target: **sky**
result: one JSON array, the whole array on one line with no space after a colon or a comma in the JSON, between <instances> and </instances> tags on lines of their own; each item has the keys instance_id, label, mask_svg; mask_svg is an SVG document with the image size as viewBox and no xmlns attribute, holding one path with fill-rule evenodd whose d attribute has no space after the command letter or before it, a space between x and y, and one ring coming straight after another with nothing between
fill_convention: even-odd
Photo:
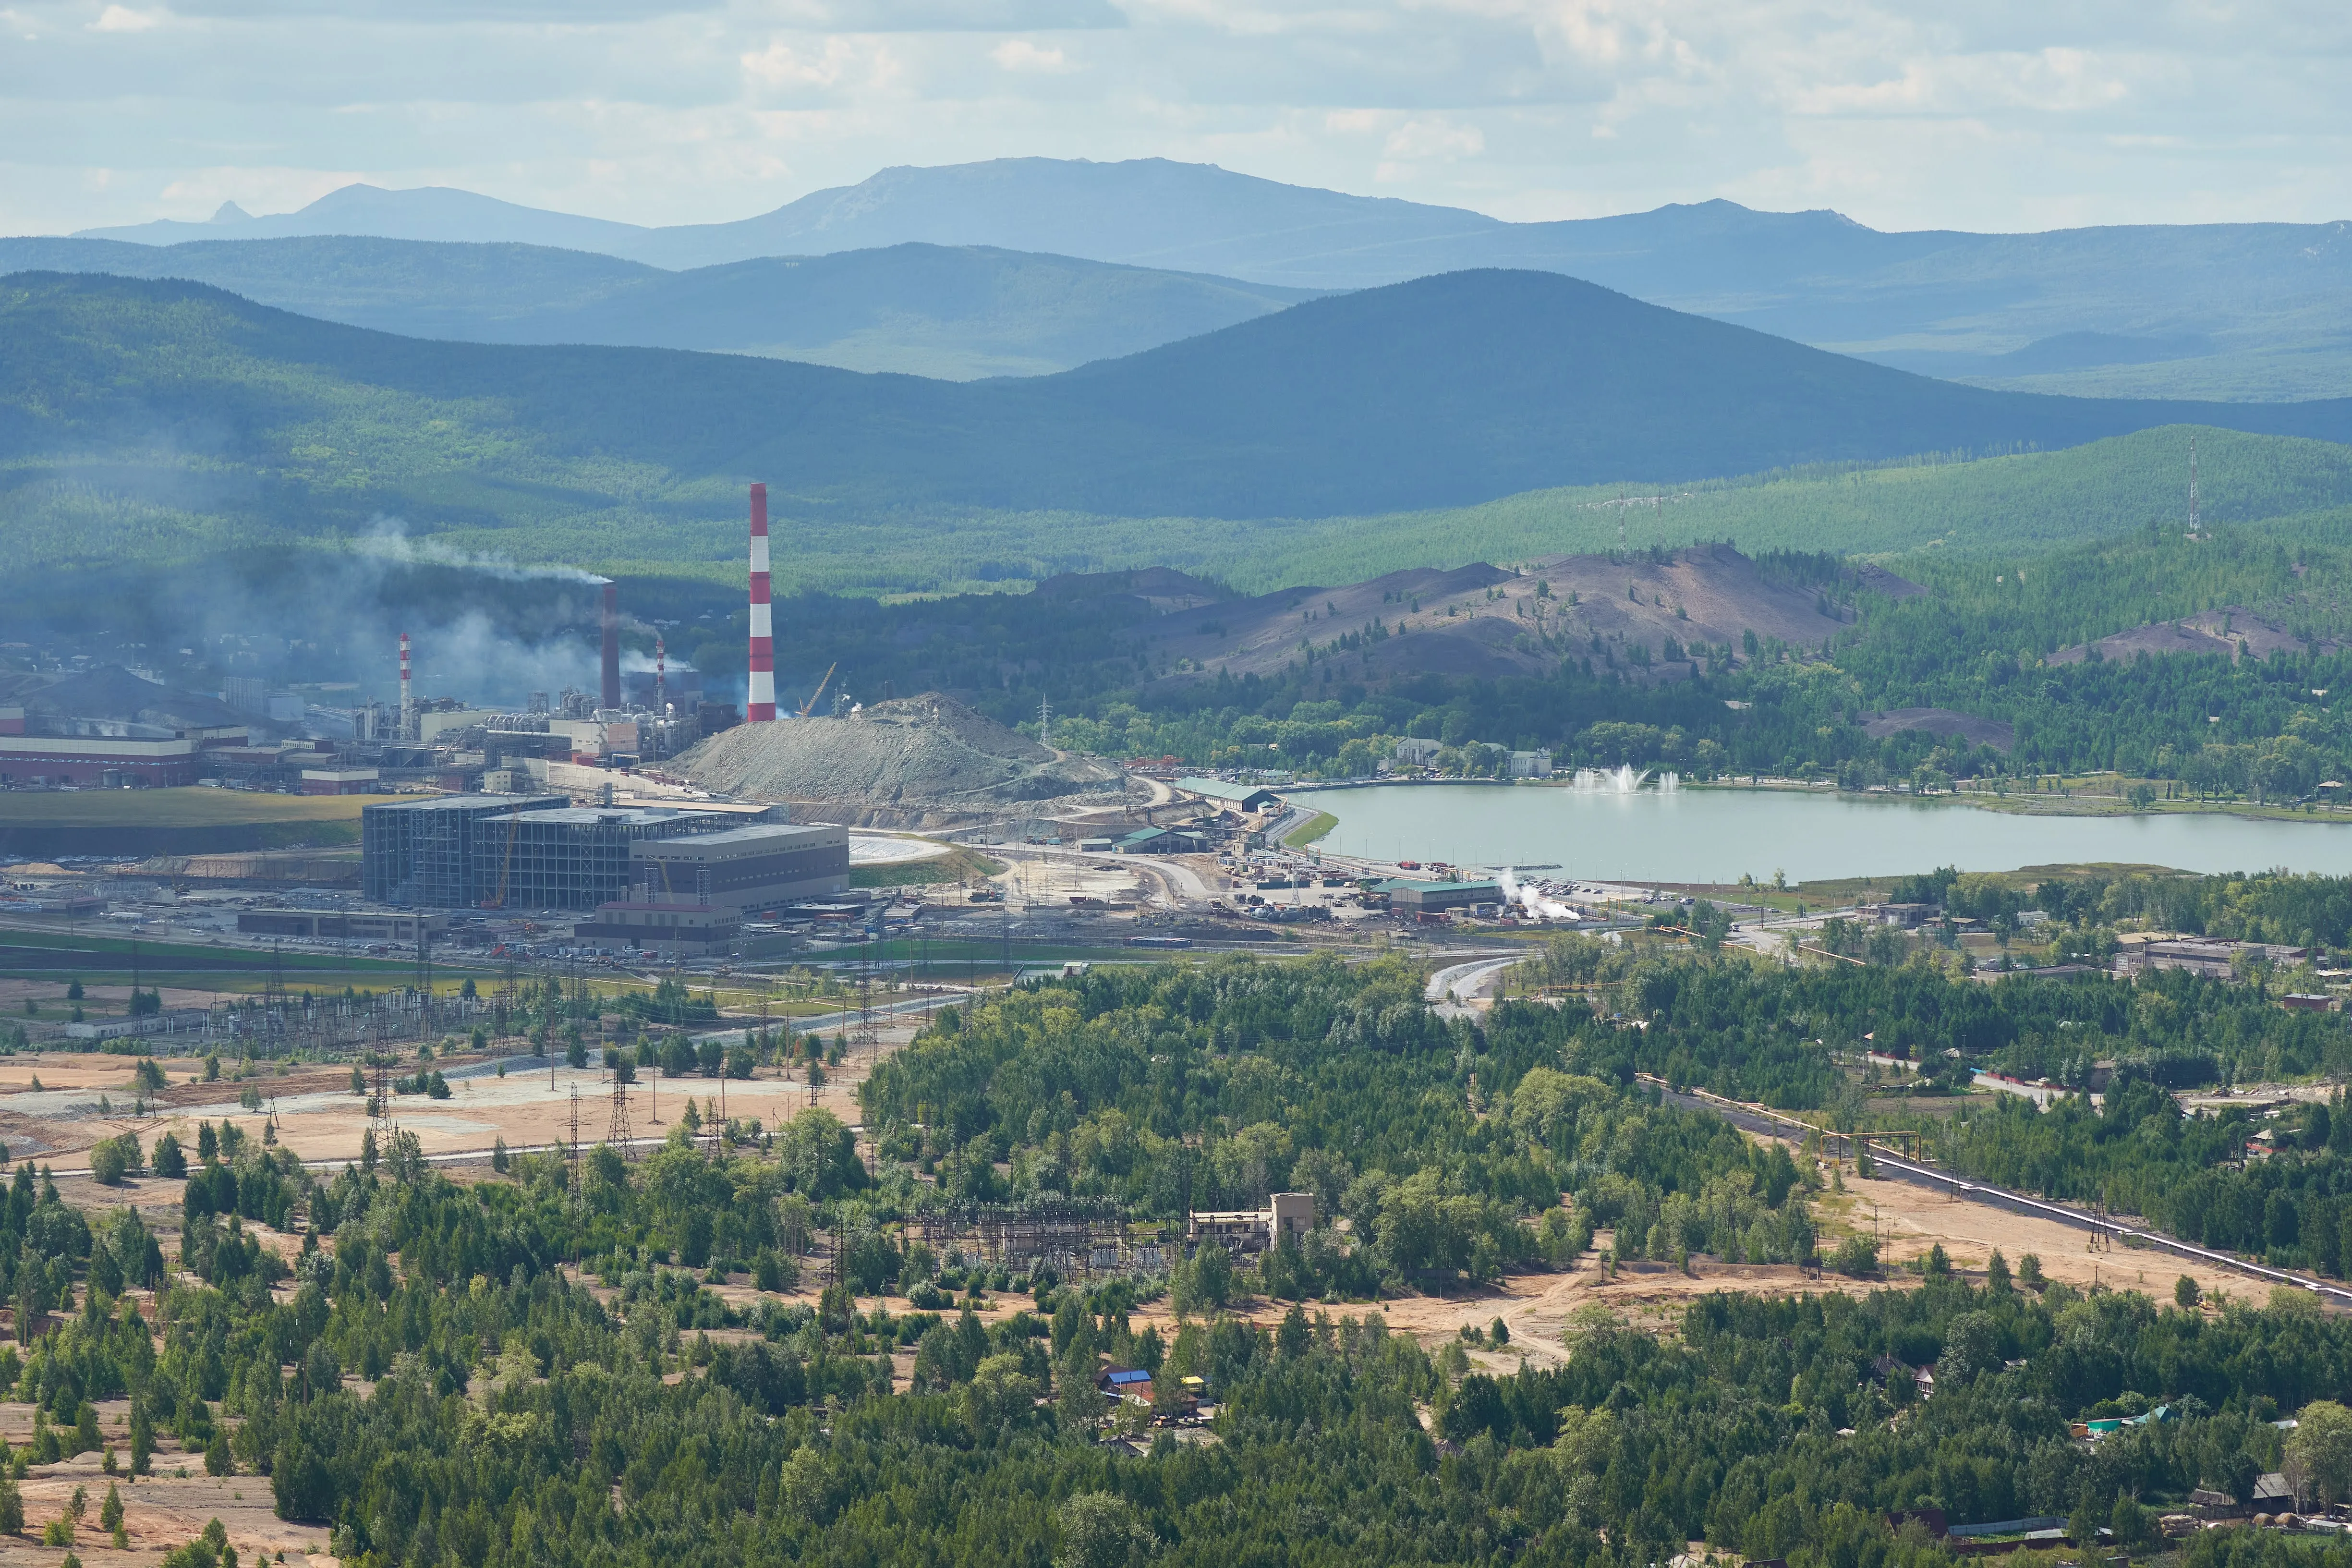
<instances>
[{"instance_id":1,"label":"sky","mask_svg":"<svg viewBox=\"0 0 2352 1568\"><path fill-rule=\"evenodd\" d=\"M644 224L734 220L896 164L949 164L997 156L1170 157L1303 184L1473 208L1512 220L1597 216L1721 196L1768 210L1832 207L1874 227L2032 230L2100 223L2352 219L2352 8L2336 0L0 0L0 233L50 233L161 217L205 218L225 200L257 214L291 210L342 184L455 185L527 205Z\"/></svg>"}]
</instances>

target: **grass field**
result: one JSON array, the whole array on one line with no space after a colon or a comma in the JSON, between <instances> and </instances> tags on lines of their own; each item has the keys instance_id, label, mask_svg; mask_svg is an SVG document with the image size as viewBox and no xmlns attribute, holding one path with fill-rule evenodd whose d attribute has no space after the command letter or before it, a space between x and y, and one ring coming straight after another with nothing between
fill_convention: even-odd
<instances>
[{"instance_id":1,"label":"grass field","mask_svg":"<svg viewBox=\"0 0 2352 1568\"><path fill-rule=\"evenodd\" d=\"M390 796L304 796L191 787L168 789L0 792L0 852L29 857L196 855L357 843L362 808Z\"/></svg>"},{"instance_id":2,"label":"grass field","mask_svg":"<svg viewBox=\"0 0 2352 1568\"><path fill-rule=\"evenodd\" d=\"M1338 824L1339 818L1330 813L1318 812L1306 823L1284 837L1283 842L1288 847L1304 848L1318 841L1331 831Z\"/></svg>"},{"instance_id":3,"label":"grass field","mask_svg":"<svg viewBox=\"0 0 2352 1568\"><path fill-rule=\"evenodd\" d=\"M871 889L930 886L983 879L1003 873L1005 865L971 850L960 847L946 855L919 859L851 868L850 882L853 887Z\"/></svg>"},{"instance_id":4,"label":"grass field","mask_svg":"<svg viewBox=\"0 0 2352 1568\"><path fill-rule=\"evenodd\" d=\"M289 795L200 787L165 789L0 792L0 826L119 826L173 827L236 826L271 823L357 823L362 806L395 797Z\"/></svg>"},{"instance_id":5,"label":"grass field","mask_svg":"<svg viewBox=\"0 0 2352 1568\"><path fill-rule=\"evenodd\" d=\"M140 984L227 992L258 991L268 982L274 955L257 949L127 938L96 927L84 931L0 927L0 974L21 979L79 980L88 984L128 984L135 974ZM338 989L346 984L380 988L407 984L415 972L408 962L291 952L279 956L285 979L291 989ZM444 988L453 988L463 981L451 975ZM462 968L436 959L444 971Z\"/></svg>"}]
</instances>

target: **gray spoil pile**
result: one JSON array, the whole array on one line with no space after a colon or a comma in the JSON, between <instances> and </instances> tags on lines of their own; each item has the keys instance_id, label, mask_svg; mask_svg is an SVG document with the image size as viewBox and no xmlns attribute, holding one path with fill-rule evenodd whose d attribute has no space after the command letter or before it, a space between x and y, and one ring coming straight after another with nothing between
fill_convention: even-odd
<instances>
[{"instance_id":1,"label":"gray spoil pile","mask_svg":"<svg viewBox=\"0 0 2352 1568\"><path fill-rule=\"evenodd\" d=\"M782 719L772 723L738 725L703 742L678 759L675 767L699 787L750 798L841 804L866 823L886 820L880 808L922 808L933 817L941 812L993 815L1009 805L1118 792L1119 774L1108 766L1056 753L947 698L929 694L871 705L851 718Z\"/></svg>"}]
</instances>

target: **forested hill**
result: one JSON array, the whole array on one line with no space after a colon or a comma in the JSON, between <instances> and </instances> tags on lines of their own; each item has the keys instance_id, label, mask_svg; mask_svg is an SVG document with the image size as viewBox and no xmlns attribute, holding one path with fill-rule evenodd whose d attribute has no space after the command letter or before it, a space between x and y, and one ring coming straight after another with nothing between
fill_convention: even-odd
<instances>
[{"instance_id":1,"label":"forested hill","mask_svg":"<svg viewBox=\"0 0 2352 1568\"><path fill-rule=\"evenodd\" d=\"M455 244L339 235L269 239L209 239L158 247L102 239L0 238L0 271L50 271L194 279L303 315L405 335L485 342L602 344L761 354L866 371L895 371L953 380L1047 374L1221 328L1311 297L1308 291L1054 256L915 244L814 257L768 257L677 273L587 251L524 244Z\"/></svg>"},{"instance_id":2,"label":"forested hill","mask_svg":"<svg viewBox=\"0 0 2352 1568\"><path fill-rule=\"evenodd\" d=\"M397 510L417 527L495 523L569 505L604 510L626 489L651 502L719 511L740 479L769 479L788 510L796 498L877 510L925 505L1073 510L1116 517L1307 517L1470 502L1542 486L1667 475L1688 479L1959 447L2060 447L2184 418L2243 430L2341 437L2352 434L2352 401L2268 405L2099 401L2001 394L1935 382L1653 306L1556 275L1492 271L1454 274L1324 300L1148 353L1043 379L961 385L672 351L456 344L400 338L293 317L196 284L25 274L0 286L0 445L34 483L57 479L39 459L76 463L103 493L138 464L142 502L168 493L201 451L209 499L237 516L336 526Z\"/></svg>"}]
</instances>

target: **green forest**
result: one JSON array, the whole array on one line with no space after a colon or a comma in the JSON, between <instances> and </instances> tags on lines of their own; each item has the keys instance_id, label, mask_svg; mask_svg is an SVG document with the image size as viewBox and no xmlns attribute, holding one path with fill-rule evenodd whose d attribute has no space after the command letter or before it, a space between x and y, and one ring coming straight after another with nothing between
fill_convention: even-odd
<instances>
[{"instance_id":1,"label":"green forest","mask_svg":"<svg viewBox=\"0 0 2352 1568\"><path fill-rule=\"evenodd\" d=\"M2228 979L2153 968L2133 978L2096 971L2053 979L2021 975L1992 984L1964 975L1936 938L1853 946L1868 963L1787 969L1737 955L1633 953L1587 938L1559 938L1543 966L1556 983L1601 987L1612 1011L1642 1027L1585 1026L1568 1048L1570 1067L1601 1079L1629 1084L1637 1073L1802 1113L1838 1131L1894 1124L1920 1130L1933 1156L1965 1174L2041 1195L2133 1215L2187 1241L2336 1278L2352 1277L2352 1120L2340 1097L2305 1102L2273 1119L2242 1105L2187 1115L2170 1090L2234 1083L2341 1079L2352 1071L2352 1043L2340 1015L2284 1010L2279 995L2318 988L2315 967L2339 963L2352 943L2352 879L2277 874L2242 878L2072 876L2019 886L2019 879L1936 874L1898 883L1894 893L2014 933L2019 913L2037 909L2053 918L2038 935L2055 953L2113 952L2117 925L2179 931L2306 952L2284 964L2259 958ZM2032 1101L2000 1093L1951 1098L1979 1070L2082 1089L2105 1082L2099 1107L2079 1093L2040 1111ZM1915 1062L1918 1075L1889 1102L1843 1068L1866 1048Z\"/></svg>"},{"instance_id":2,"label":"green forest","mask_svg":"<svg viewBox=\"0 0 2352 1568\"><path fill-rule=\"evenodd\" d=\"M2333 516L2222 529L2194 541L2160 528L2037 554L1905 556L1892 565L1931 591L1894 600L1863 590L1837 558L1813 552L1761 555L1766 573L1848 605L1858 618L1824 650L1758 646L1701 651L1706 671L1695 679L1651 682L1641 668L1571 647L1552 675L1486 680L1424 674L1370 689L1301 664L1275 678L1185 675L1157 665L1116 576L1055 595L1051 616L1034 615L1022 595L985 595L893 605L808 595L778 611L777 665L782 689L815 682L835 661L860 696L938 689L958 693L1007 724L1031 723L1041 698L1055 703L1058 743L1111 757L1174 755L1198 764L1232 764L1272 744L1285 767L1309 776L1365 776L1403 735L1437 738L1458 749L1449 765L1479 771L1466 743L1551 751L1559 766L1666 766L1696 778L1760 773L1838 779L1851 786L1978 776L2028 789L2040 775L2110 770L2168 782L2176 795L2296 799L2352 766L2352 729L2334 713L2352 682L2352 555ZM2262 659L2189 655L2052 664L2050 655L2132 626L2231 605L2276 623L2302 646ZM1862 727L1867 713L1906 707L1944 707L2014 727L2009 752L1910 731L1874 739ZM741 651L731 630L697 648L706 670L740 668Z\"/></svg>"},{"instance_id":3,"label":"green forest","mask_svg":"<svg viewBox=\"0 0 2352 1568\"><path fill-rule=\"evenodd\" d=\"M2187 426L2142 427L2161 407L2016 397L1916 378L1610 296L1531 301L1515 326L1508 300L1326 300L1236 329L1057 376L957 384L721 353L436 342L308 320L181 281L16 273L0 298L0 564L12 573L346 542L392 519L451 548L609 573L742 581L744 484L764 476L774 488L778 589L877 595L950 592L1066 572L1169 565L1259 588L1605 547L1625 521L1635 547L1732 537L1747 547L1864 552L2045 548L2183 515ZM2200 420L2210 517L2226 523L2305 513L2352 502L2352 477L2326 405L2180 405L2171 417ZM1628 405L1625 375L1647 376L1659 331L1691 333L1720 415L1690 417L1691 380L1649 390L1658 418ZM1356 373L1368 342L1388 355L1422 351L1463 379L1444 399L1385 363ZM1793 354L1797 381L1829 401L1775 416ZM1470 353L1444 310L1466 311L1483 346ZM1572 358L1532 346L1555 329L1578 344ZM1654 510L1612 506L1629 495L1665 497Z\"/></svg>"},{"instance_id":4,"label":"green forest","mask_svg":"<svg viewBox=\"0 0 2352 1568\"><path fill-rule=\"evenodd\" d=\"M2200 1486L2241 1497L2282 1465L2333 1495L2352 1495L2352 1457L2317 1439L2352 1422L2352 1325L2302 1296L2217 1308L2047 1281L2034 1258L1926 1259L1915 1279L1853 1295L1706 1295L1663 1334L1590 1313L1517 1367L1465 1335L1428 1347L1387 1327L1383 1300L1577 1260L1811 1259L1818 1171L1631 1083L1653 1061L1683 1081L1771 1081L1785 1102L1839 1101L1831 1052L1861 1026L1987 1054L2072 1018L2158 1058L2209 1037L2292 1055L2245 985L1954 984L1923 963L1784 974L1729 954L1662 955L1563 941L1549 963L1603 996L1600 1009L1508 1001L1480 1024L1431 1015L1412 966L1234 959L1087 974L1009 992L943 1015L865 1087L874 1169L823 1111L711 1152L683 1127L648 1158L521 1156L464 1184L429 1167L409 1135L330 1175L229 1126L153 1157L189 1170L173 1257L131 1207L93 1226L29 1165L0 1198L0 1283L16 1305L17 1343L0 1350L0 1395L34 1406L31 1440L0 1455L0 1528L48 1531L18 1489L28 1470L100 1447L93 1401L130 1401L124 1488L169 1461L263 1480L281 1517L324 1526L352 1564L808 1562L852 1563L1528 1563L1638 1568L1695 1542L1801 1568L1933 1568L1945 1550L1889 1515L1940 1508L1955 1523L2049 1516L2122 1553L2158 1550L2157 1515ZM921 1239L908 1220L982 1204L1091 1203L1141 1224L1277 1190L1317 1193L1315 1229L1247 1264L1209 1246L1164 1279L1011 1276ZM2048 1135L2056 1189L2105 1162L2121 1176L2170 1160L2221 1183L2231 1120L2168 1128L2151 1079L2132 1077L2100 1114L1993 1108L1958 1124L1956 1157L1996 1166L2021 1121ZM2216 1531L2187 1546L2188 1568L2342 1568L2327 1543ZM2333 1169L2341 1121L2313 1107L2261 1175ZM2310 889L2210 889L2217 921L2304 907ZM1154 1404L1110 1403L1096 1384L1111 1363L1151 1372ZM1191 1385L1215 1407L1205 1429L1161 1425ZM172 1553L173 1568L221 1568L223 1541L199 1536ZM2069 1421L2164 1414L2086 1445ZM290 1262L259 1244L253 1224L304 1237ZM1870 1275L1869 1248L1841 1246L1836 1267Z\"/></svg>"}]
</instances>

